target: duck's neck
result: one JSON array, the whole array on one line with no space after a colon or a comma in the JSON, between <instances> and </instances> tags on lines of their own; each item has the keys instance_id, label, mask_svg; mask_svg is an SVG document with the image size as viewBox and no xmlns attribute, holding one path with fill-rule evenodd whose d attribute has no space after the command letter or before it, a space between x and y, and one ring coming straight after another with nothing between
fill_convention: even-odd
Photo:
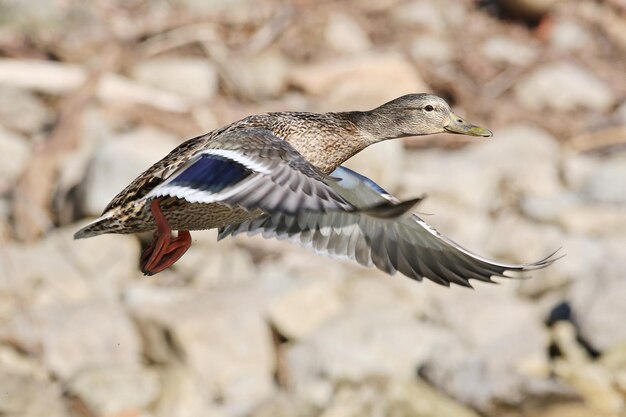
<instances>
[{"instance_id":1,"label":"duck's neck","mask_svg":"<svg viewBox=\"0 0 626 417\"><path fill-rule=\"evenodd\" d=\"M361 136L365 138L370 145L384 140L399 138L409 135L402 131L400 121L395 118L394 114L381 112L375 109L368 111L356 111L340 113L341 115L355 124L359 131Z\"/></svg>"}]
</instances>

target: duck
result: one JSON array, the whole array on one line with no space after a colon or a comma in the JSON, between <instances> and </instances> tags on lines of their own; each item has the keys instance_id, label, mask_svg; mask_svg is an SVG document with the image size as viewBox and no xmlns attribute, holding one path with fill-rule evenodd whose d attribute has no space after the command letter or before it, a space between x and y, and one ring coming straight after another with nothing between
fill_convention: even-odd
<instances>
[{"instance_id":1,"label":"duck","mask_svg":"<svg viewBox=\"0 0 626 417\"><path fill-rule=\"evenodd\" d=\"M365 266L373 266L391 275L397 272L419 281L425 278L448 287L451 283L471 287L470 279L491 282L493 277L510 277L512 273L546 268L556 260L554 253L536 262L521 264L503 263L490 260L465 249L430 226L411 210L422 198L401 201L370 179L341 165L349 158L372 144L403 137L427 135L445 132L485 138L493 136L491 131L468 122L453 112L445 100L433 94L417 93L399 97L371 110L321 113L301 112L275 112L253 115L184 142L141 174L111 200L99 217L75 233L75 240L108 233L127 234L153 231L153 240L141 253L140 268L145 275L153 275L167 269L180 259L192 244L190 231L218 229L218 240L244 233L285 240L311 249L316 253L333 258L351 260Z\"/></svg>"}]
</instances>

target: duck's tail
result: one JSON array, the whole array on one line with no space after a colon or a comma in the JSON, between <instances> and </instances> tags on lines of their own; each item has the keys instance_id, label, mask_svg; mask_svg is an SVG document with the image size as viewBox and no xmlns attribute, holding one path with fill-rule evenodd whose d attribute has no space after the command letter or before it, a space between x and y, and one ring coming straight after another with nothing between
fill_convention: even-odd
<instances>
[{"instance_id":1,"label":"duck's tail","mask_svg":"<svg viewBox=\"0 0 626 417\"><path fill-rule=\"evenodd\" d=\"M114 216L109 213L98 218L77 231L74 235L74 239L79 239L92 237L103 234L110 233L124 233L125 226Z\"/></svg>"}]
</instances>

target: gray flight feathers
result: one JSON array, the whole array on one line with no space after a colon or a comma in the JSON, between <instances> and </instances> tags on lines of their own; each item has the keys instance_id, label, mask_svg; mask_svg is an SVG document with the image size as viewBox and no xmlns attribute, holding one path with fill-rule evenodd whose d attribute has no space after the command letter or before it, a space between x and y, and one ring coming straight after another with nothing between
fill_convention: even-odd
<instances>
[{"instance_id":1,"label":"gray flight feathers","mask_svg":"<svg viewBox=\"0 0 626 417\"><path fill-rule=\"evenodd\" d=\"M218 239L243 233L250 235L260 234L265 238L283 239L312 249L317 253L334 258L353 260L364 266L374 266L390 275L398 271L413 279L420 280L426 278L447 287L452 283L471 288L469 278L493 283L492 277L510 277L505 274L510 271L517 272L530 271L547 267L558 259L556 252L537 262L525 264L509 264L492 261L470 252L438 232L417 216L408 212L412 206L397 216L377 216L373 211L347 212L336 211L324 213L303 212L292 215L277 213L264 215L240 224L230 225L220 229ZM377 201L381 203L385 200L402 207L407 207L375 184L364 181L360 175L344 169L335 187L339 194L356 206L373 206Z\"/></svg>"},{"instance_id":2,"label":"gray flight feathers","mask_svg":"<svg viewBox=\"0 0 626 417\"><path fill-rule=\"evenodd\" d=\"M233 207L237 206L252 211L259 209L268 213L279 213L293 215L302 212L317 212L342 211L351 212L364 211L374 217L386 218L398 216L410 210L421 199L415 199L404 202L394 200L378 199L359 207L350 202L341 193L344 187L339 186L336 178L329 177L307 161L287 142L276 137L268 130L257 128L246 128L226 132L173 173L146 195L143 199L148 199L167 196L179 198L194 203L220 203ZM213 168L205 164L214 162L219 158L221 167L228 164L232 165L230 170L238 172L233 183L215 185L202 182L202 169ZM232 174L225 166L225 175Z\"/></svg>"}]
</instances>

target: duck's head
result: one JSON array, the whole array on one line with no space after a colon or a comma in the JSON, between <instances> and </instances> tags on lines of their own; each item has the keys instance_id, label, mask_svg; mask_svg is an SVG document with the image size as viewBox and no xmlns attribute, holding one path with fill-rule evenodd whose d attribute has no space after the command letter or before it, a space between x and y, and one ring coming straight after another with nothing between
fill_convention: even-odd
<instances>
[{"instance_id":1,"label":"duck's head","mask_svg":"<svg viewBox=\"0 0 626 417\"><path fill-rule=\"evenodd\" d=\"M447 132L472 136L491 137L493 133L487 129L471 124L453 112L445 100L437 96L429 94L409 94L393 100L371 111L373 121L380 125L386 124L390 135L384 135L388 138L394 137L423 135Z\"/></svg>"}]
</instances>

